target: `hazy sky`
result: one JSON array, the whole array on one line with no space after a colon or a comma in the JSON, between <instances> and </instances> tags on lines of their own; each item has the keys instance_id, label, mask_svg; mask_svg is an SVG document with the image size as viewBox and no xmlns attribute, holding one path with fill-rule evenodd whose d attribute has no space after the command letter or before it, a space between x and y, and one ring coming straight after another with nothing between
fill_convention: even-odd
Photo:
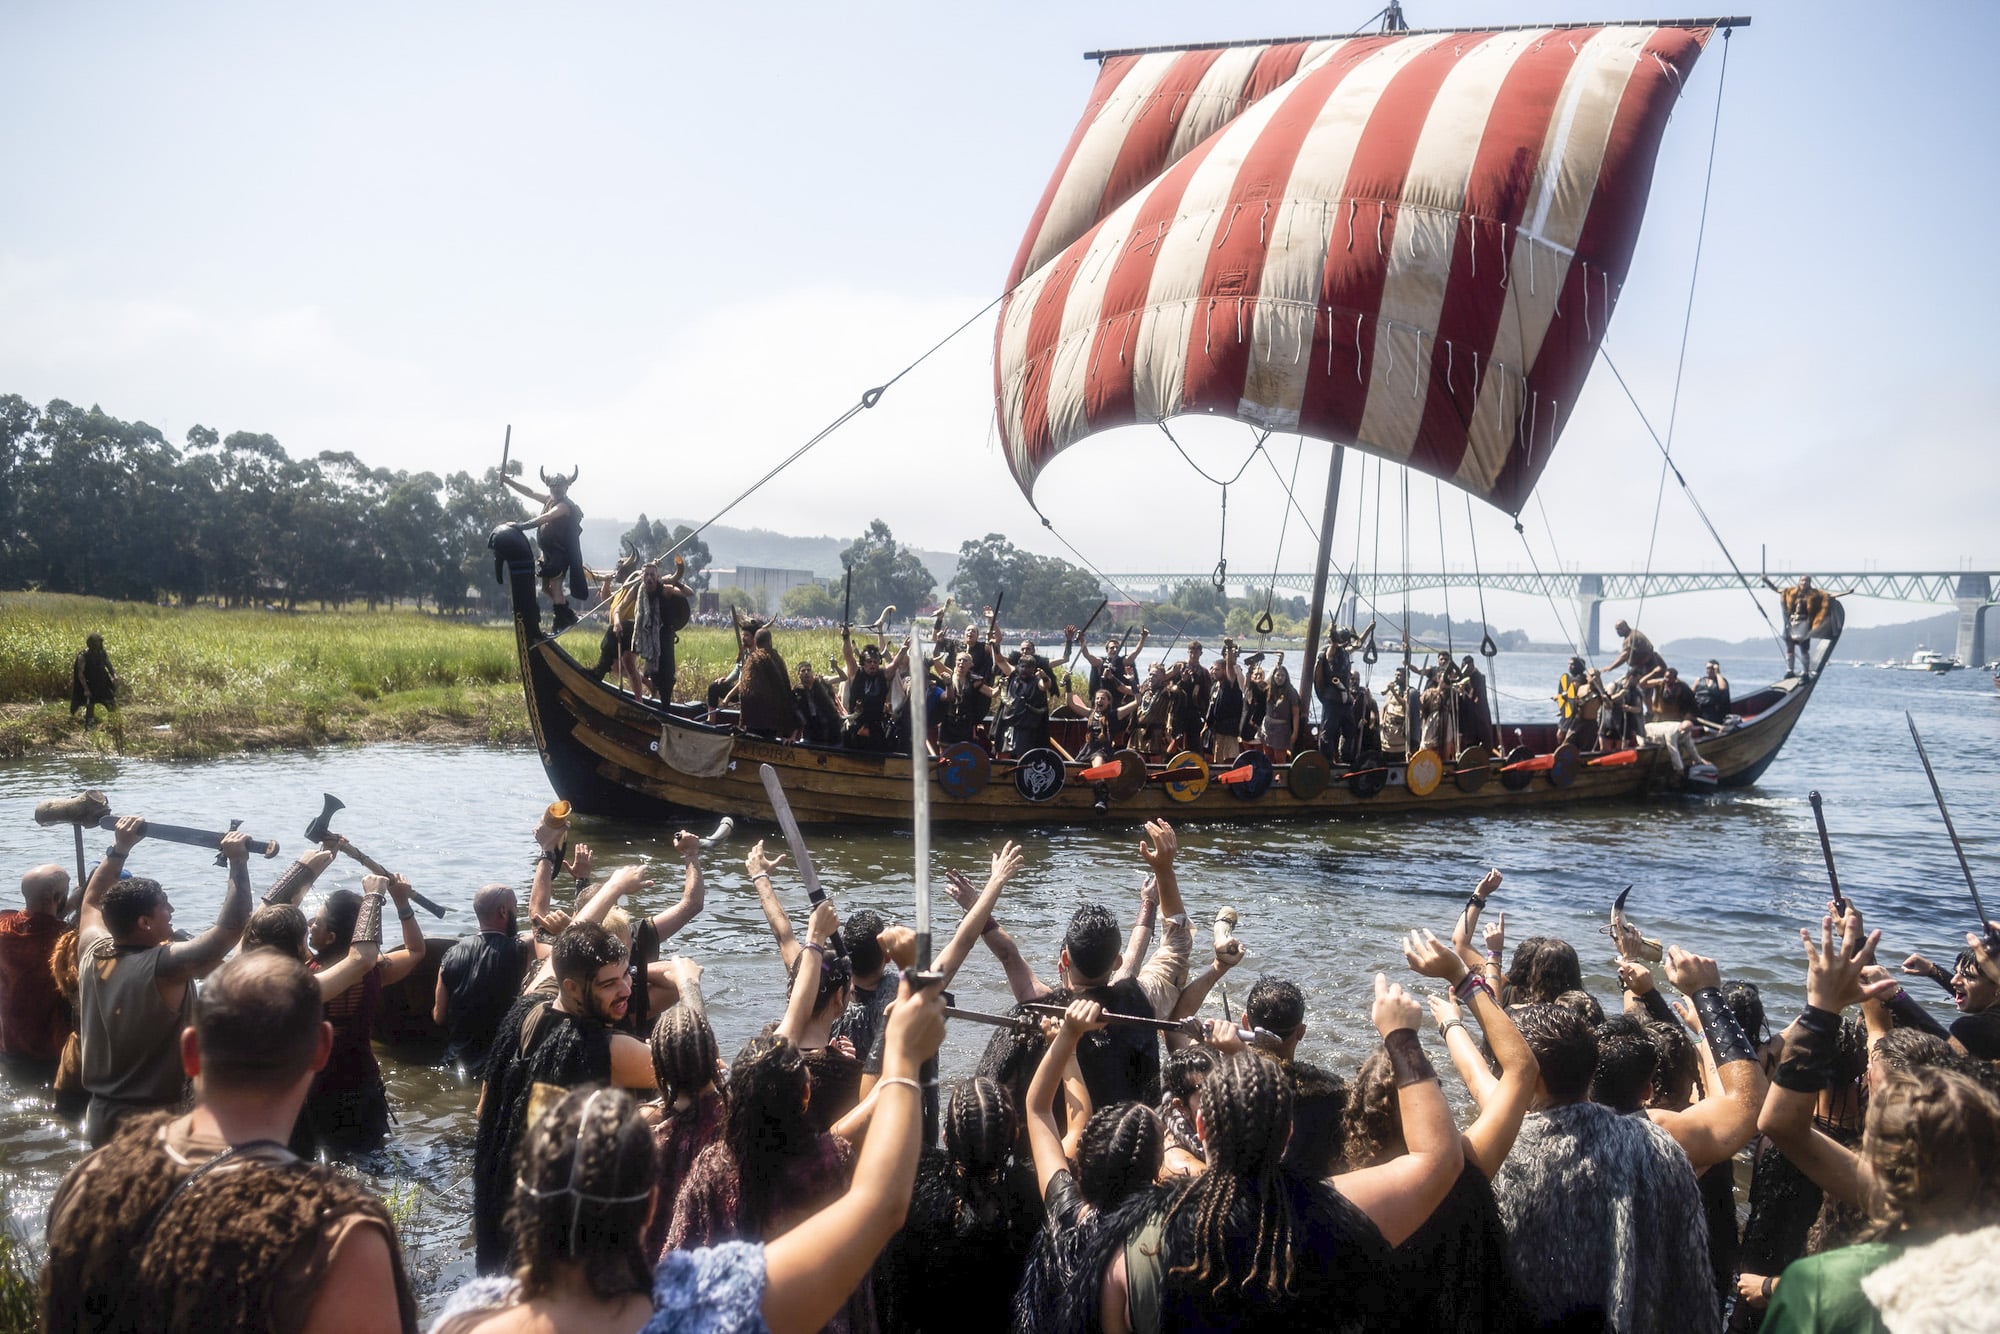
<instances>
[{"instance_id":1,"label":"hazy sky","mask_svg":"<svg viewBox=\"0 0 2000 1334\"><path fill-rule=\"evenodd\" d=\"M0 86L0 391L97 404L181 438L192 424L272 432L295 454L351 448L371 464L440 470L490 465L511 422L517 458L583 469L578 499L592 515L707 515L766 467L993 298L1092 83L1088 48L1336 32L1365 21L1373 5L1140 3L939 5L74 4L14 0L0 9L9 76ZM2000 7L1982 0L1927 5L1906 24L1881 5L1772 0L1734 40L1674 452L1716 524L1753 570L1764 542L1773 568L1993 568L2000 380L1989 336L2000 288L1992 235L2000 209L2000 88L1991 71ZM990 530L1053 553L993 443L989 317L729 519L799 533L851 534L879 515L904 539L943 549ZM1218 498L1148 427L1068 452L1040 486L1043 510L1104 569L1208 569L1216 558ZM1541 564L1625 570L1646 564L1659 457L1601 361L1527 521ZM1650 414L1665 422L1722 59L1719 39L1702 60L1668 131L1647 222L1607 347ZM1229 494L1231 568L1305 567L1311 540L1295 521L1276 552L1283 491L1260 463ZM1590 18L1606 5L1416 0L1406 12L1418 27ZM1755 632L1761 623L1740 595L1649 603L1655 634ZM1720 568L1721 557L1683 500L1667 496L1653 568ZM1233 471L1253 441L1246 427L1203 423L1180 434L1209 469ZM1525 569L1528 559L1505 517L1475 506L1481 563ZM1412 481L1411 565L1440 560L1431 481ZM1444 560L1470 560L1464 501L1445 495ZM1327 447L1306 444L1297 492L1316 521ZM1494 620L1553 633L1546 606L1493 598ZM1385 494L1381 564L1402 562L1393 470ZM1351 487L1335 550L1352 556L1358 502ZM1899 620L1936 608L1857 607L1858 620ZM1289 474L1296 440L1268 446Z\"/></svg>"}]
</instances>

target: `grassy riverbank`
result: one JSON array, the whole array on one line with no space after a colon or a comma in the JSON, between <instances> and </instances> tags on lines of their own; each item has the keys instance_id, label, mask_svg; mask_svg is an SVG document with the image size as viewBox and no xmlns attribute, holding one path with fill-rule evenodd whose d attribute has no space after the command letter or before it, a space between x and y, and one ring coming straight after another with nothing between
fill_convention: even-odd
<instances>
[{"instance_id":1,"label":"grassy riverbank","mask_svg":"<svg viewBox=\"0 0 2000 1334\"><path fill-rule=\"evenodd\" d=\"M407 611L281 612L170 608L52 594L0 593L0 756L108 752L191 759L235 751L398 740L531 744L510 626L472 623ZM68 711L71 662L89 633L100 632L121 679L120 711L89 732ZM724 630L690 629L679 644L679 697L696 698L735 661L732 637ZM794 664L803 653L819 666L839 648L836 634L779 631L779 648ZM565 647L587 665L594 663L600 626L583 626L564 637Z\"/></svg>"}]
</instances>

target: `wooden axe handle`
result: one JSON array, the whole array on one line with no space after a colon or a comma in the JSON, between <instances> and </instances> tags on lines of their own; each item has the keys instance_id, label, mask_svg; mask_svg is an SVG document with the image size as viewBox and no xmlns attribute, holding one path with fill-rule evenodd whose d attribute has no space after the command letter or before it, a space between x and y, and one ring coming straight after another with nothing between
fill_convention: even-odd
<instances>
[{"instance_id":1,"label":"wooden axe handle","mask_svg":"<svg viewBox=\"0 0 2000 1334\"><path fill-rule=\"evenodd\" d=\"M344 838L339 838L338 850L350 856L376 875L392 878L394 874L377 861L357 848ZM412 888L407 894L412 902L441 918L446 915L444 908Z\"/></svg>"}]
</instances>

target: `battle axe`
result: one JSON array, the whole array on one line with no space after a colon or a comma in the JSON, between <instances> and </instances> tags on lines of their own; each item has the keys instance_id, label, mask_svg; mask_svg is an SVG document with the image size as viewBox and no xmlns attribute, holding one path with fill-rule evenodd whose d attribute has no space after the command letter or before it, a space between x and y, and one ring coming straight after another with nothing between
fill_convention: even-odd
<instances>
[{"instance_id":1,"label":"battle axe","mask_svg":"<svg viewBox=\"0 0 2000 1334\"><path fill-rule=\"evenodd\" d=\"M330 821L335 812L344 808L345 803L330 793L323 793L324 808L308 825L305 832L306 839L313 844L335 843L338 851L346 853L376 875L393 879L393 874L380 863L354 846L345 837L329 831ZM446 916L444 908L413 889L407 891L410 900L438 917Z\"/></svg>"},{"instance_id":2,"label":"battle axe","mask_svg":"<svg viewBox=\"0 0 2000 1334\"><path fill-rule=\"evenodd\" d=\"M119 818L110 813L108 802L103 792L91 791L75 797L42 801L34 809L34 818L39 825L69 824L79 828L89 826L115 831ZM218 850L227 831L203 830L148 821L144 822L143 834L149 838ZM274 857L280 848L277 842L249 839L247 848L267 858Z\"/></svg>"}]
</instances>

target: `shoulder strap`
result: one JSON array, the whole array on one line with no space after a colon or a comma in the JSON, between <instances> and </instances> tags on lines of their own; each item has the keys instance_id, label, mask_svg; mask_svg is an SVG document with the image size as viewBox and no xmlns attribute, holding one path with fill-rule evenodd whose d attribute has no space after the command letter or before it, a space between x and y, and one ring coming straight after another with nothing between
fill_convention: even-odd
<instances>
[{"instance_id":1,"label":"shoulder strap","mask_svg":"<svg viewBox=\"0 0 2000 1334\"><path fill-rule=\"evenodd\" d=\"M254 1158L275 1167L295 1167L303 1164L285 1145L273 1140L259 1139L232 1146L191 1171L174 1185L166 1197L149 1216L130 1253L136 1259L144 1254L160 1220L177 1199L198 1181L214 1170L228 1163Z\"/></svg>"},{"instance_id":2,"label":"shoulder strap","mask_svg":"<svg viewBox=\"0 0 2000 1334\"><path fill-rule=\"evenodd\" d=\"M1162 1327L1162 1297L1163 1275L1160 1257L1164 1231L1164 1216L1155 1212L1125 1245L1128 1324L1133 1334L1160 1334Z\"/></svg>"}]
</instances>

